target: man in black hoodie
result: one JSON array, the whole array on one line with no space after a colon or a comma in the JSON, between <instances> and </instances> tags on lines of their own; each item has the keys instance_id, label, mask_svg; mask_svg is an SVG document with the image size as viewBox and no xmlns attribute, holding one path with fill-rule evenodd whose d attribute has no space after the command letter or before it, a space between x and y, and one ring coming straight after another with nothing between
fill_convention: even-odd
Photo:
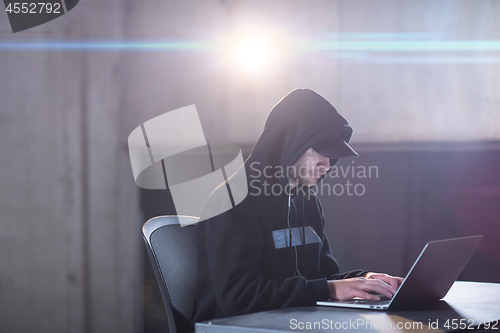
<instances>
[{"instance_id":1,"label":"man in black hoodie","mask_svg":"<svg viewBox=\"0 0 500 333\"><path fill-rule=\"evenodd\" d=\"M241 203L224 213L198 223L196 227L198 271L194 322L286 307L314 305L316 301L332 299L345 300L355 297L378 300L377 296L368 293L375 292L391 298L401 282L401 278L358 270L341 273L338 262L333 258L324 227L325 223L321 204L314 192L314 186L322 180L327 172L341 158L357 154L348 144L353 131L347 122L325 98L310 89L297 89L285 96L271 111L260 136L244 166L248 182L248 195ZM217 206L217 200L209 200L203 212Z\"/></svg>"}]
</instances>

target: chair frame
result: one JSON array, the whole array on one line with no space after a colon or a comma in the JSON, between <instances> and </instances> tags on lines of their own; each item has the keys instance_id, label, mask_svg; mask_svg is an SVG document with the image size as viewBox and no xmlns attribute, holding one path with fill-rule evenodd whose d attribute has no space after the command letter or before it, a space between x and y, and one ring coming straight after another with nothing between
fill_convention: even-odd
<instances>
[{"instance_id":1,"label":"chair frame","mask_svg":"<svg viewBox=\"0 0 500 333\"><path fill-rule=\"evenodd\" d=\"M189 216L179 215L166 215L162 216L157 216L146 221L142 228L142 232L143 238L146 243L146 248L151 261L156 278L159 285L167 316L169 333L177 333L177 328L174 315L172 308L172 303L168 291L165 279L164 279L159 262L153 248L150 240L153 233L160 228L170 225L179 225L179 217L191 219L198 221L198 218Z\"/></svg>"}]
</instances>

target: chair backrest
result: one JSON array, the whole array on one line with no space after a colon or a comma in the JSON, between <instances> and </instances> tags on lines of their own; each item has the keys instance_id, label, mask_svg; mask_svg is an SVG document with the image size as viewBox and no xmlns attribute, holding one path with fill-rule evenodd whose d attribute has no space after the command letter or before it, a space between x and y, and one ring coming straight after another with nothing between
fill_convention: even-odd
<instances>
[{"instance_id":1,"label":"chair backrest","mask_svg":"<svg viewBox=\"0 0 500 333\"><path fill-rule=\"evenodd\" d=\"M166 309L170 333L192 331L191 321L193 316L197 271L196 258L196 250L194 224L181 227L177 215L156 217L147 221L142 228L143 235L148 253L152 263ZM197 218L182 216L183 219L192 219L196 222Z\"/></svg>"}]
</instances>

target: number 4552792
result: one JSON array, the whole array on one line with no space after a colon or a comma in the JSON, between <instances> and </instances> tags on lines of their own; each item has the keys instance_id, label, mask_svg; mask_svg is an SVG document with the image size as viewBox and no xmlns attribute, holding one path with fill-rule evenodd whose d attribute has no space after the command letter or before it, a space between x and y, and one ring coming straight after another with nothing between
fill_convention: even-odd
<instances>
[{"instance_id":1,"label":"number 4552792","mask_svg":"<svg viewBox=\"0 0 500 333\"><path fill-rule=\"evenodd\" d=\"M447 329L457 330L458 329L462 329L460 330L467 329L469 330L474 329L487 329L498 330L498 320L489 321L487 320L477 320L475 321L471 319L467 320L462 318L463 319L448 319L443 326Z\"/></svg>"},{"instance_id":2,"label":"number 4552792","mask_svg":"<svg viewBox=\"0 0 500 333\"><path fill-rule=\"evenodd\" d=\"M9 3L6 8L6 12L11 13L24 13L28 14L33 13L31 14L42 13L51 13L60 14L61 4L59 3L35 3L31 2L29 3Z\"/></svg>"}]
</instances>

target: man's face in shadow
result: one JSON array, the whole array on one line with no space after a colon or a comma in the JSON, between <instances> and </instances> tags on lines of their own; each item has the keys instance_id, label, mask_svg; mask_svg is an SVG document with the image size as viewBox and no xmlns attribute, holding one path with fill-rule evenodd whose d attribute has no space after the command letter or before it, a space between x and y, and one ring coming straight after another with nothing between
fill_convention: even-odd
<instances>
[{"instance_id":1,"label":"man's face in shadow","mask_svg":"<svg viewBox=\"0 0 500 333\"><path fill-rule=\"evenodd\" d=\"M289 177L290 179L290 184L294 187L298 184L309 186L313 186L317 184L319 178L320 178L329 170L330 166L330 159L320 154L311 148L309 148L290 169Z\"/></svg>"}]
</instances>

